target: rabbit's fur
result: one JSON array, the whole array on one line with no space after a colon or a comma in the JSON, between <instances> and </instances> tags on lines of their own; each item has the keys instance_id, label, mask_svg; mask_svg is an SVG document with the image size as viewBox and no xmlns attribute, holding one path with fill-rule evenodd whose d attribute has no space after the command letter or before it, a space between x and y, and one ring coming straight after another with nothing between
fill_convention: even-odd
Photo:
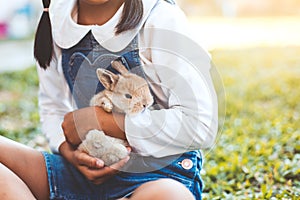
<instances>
[{"instance_id":1,"label":"rabbit's fur","mask_svg":"<svg viewBox=\"0 0 300 200\"><path fill-rule=\"evenodd\" d=\"M90 104L92 106L99 106L108 112L112 112L125 113L129 115L136 115L142 112L153 104L153 98L147 83L145 79L135 74L128 72L125 66L118 61L113 61L111 66L121 74L115 74L105 69L97 68L97 74L98 78L105 88L103 91L97 94L91 99ZM105 135L103 131L96 130L92 130L87 133L85 140L80 144L78 148L92 156L102 159L107 166L117 162L127 156L128 152L126 148L127 142L123 140Z\"/></svg>"}]
</instances>

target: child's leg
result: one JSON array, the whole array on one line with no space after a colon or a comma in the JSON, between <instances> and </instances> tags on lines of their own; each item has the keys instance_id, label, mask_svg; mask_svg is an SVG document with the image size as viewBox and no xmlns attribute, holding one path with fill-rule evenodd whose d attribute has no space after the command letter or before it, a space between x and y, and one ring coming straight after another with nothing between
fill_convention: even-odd
<instances>
[{"instance_id":1,"label":"child's leg","mask_svg":"<svg viewBox=\"0 0 300 200\"><path fill-rule=\"evenodd\" d=\"M0 136L0 162L3 166L1 167L0 180L4 176L10 184L17 184L14 186L20 186L20 188L15 188L15 190L10 192L16 193L16 191L21 190L20 192L23 192L27 194L29 189L35 197L40 200L45 199L49 199L49 189L45 164L44 159L41 153L24 145L18 143L8 139ZM11 190L5 191L1 184L5 183L1 182L0 193L7 192L7 193ZM6 194L9 195L14 195L12 194Z\"/></svg>"},{"instance_id":2,"label":"child's leg","mask_svg":"<svg viewBox=\"0 0 300 200\"><path fill-rule=\"evenodd\" d=\"M149 182L142 185L134 191L133 195L128 199L133 200L151 200L155 199L168 200L194 200L194 196L192 194L185 186L178 182L174 180L170 179L159 179L161 180L153 181Z\"/></svg>"},{"instance_id":3,"label":"child's leg","mask_svg":"<svg viewBox=\"0 0 300 200\"><path fill-rule=\"evenodd\" d=\"M23 199L30 200L35 198L25 183L17 176L11 171L3 165L0 162L0 199L3 200L19 200L21 196L22 198Z\"/></svg>"}]
</instances>

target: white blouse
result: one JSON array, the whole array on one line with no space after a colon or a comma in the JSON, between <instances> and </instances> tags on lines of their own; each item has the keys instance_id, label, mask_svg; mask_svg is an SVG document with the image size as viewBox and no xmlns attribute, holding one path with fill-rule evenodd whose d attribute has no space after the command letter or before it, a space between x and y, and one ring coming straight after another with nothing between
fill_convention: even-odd
<instances>
[{"instance_id":1,"label":"white blouse","mask_svg":"<svg viewBox=\"0 0 300 200\"><path fill-rule=\"evenodd\" d=\"M192 150L196 150L212 146L217 134L217 118L218 112L217 99L210 76L210 57L208 53L190 39L186 17L177 5L170 4L163 0L143 0L144 8L143 20L137 28L115 35L115 28L122 14L123 5L108 22L101 26L95 25L84 26L76 24L77 10L76 0L57 0L52 2L49 10L55 46L54 57L46 71L37 66L40 81L39 88L39 105L42 131L48 139L52 151L57 152L60 145L65 140L61 126L65 114L78 108L73 102L72 95L64 76L61 65L62 61L61 48L69 48L75 45L90 31L101 45L112 52L117 52L123 49L138 35L139 53L146 76L158 100L157 102L162 109L156 110L148 110L134 117L125 115L125 132L129 143L140 155L159 157L177 154Z\"/></svg>"}]
</instances>

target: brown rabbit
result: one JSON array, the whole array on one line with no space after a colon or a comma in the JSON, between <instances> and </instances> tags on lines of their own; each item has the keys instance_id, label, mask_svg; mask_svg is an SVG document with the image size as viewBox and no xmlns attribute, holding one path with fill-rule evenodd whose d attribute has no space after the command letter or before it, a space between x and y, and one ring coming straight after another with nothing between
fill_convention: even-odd
<instances>
[{"instance_id":1,"label":"brown rabbit","mask_svg":"<svg viewBox=\"0 0 300 200\"><path fill-rule=\"evenodd\" d=\"M113 61L111 66L121 74L115 74L105 69L97 68L97 74L98 78L105 88L103 91L97 94L91 99L90 104L92 106L99 106L108 112L114 112L125 113L129 115L136 115L144 111L153 104L153 98L147 83L145 79L135 74L128 72L125 66L118 61ZM127 142L123 140L105 135L103 131L95 130L90 130L87 134L85 139L78 148L92 156L102 159L107 166L119 161L127 156L128 152L126 148Z\"/></svg>"}]
</instances>

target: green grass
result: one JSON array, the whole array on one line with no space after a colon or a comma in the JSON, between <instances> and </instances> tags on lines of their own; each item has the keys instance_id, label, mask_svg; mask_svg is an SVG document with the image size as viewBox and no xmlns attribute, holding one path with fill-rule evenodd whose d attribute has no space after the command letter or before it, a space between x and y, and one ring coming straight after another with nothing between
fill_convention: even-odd
<instances>
[{"instance_id":1,"label":"green grass","mask_svg":"<svg viewBox=\"0 0 300 200\"><path fill-rule=\"evenodd\" d=\"M217 50L212 52L214 62L223 79L226 95L226 117L224 126L216 146L206 157L205 172L202 177L206 183L205 191L207 199L272 199L300 199L300 92L299 88L300 80L300 62L298 58L300 47L287 47L285 48L262 48L238 50Z\"/></svg>"},{"instance_id":2,"label":"green grass","mask_svg":"<svg viewBox=\"0 0 300 200\"><path fill-rule=\"evenodd\" d=\"M5 73L0 74L0 135L2 135L12 139L23 143L27 143L35 137L40 131L38 110L37 109L37 100L38 80L37 73L34 67L21 71Z\"/></svg>"},{"instance_id":3,"label":"green grass","mask_svg":"<svg viewBox=\"0 0 300 200\"><path fill-rule=\"evenodd\" d=\"M213 60L223 80L226 94L226 116L223 129L215 147L207 153L202 176L205 183L204 199L300 199L300 102L300 92L299 88L300 78L300 47L288 47L284 48L262 48L235 50L212 50ZM38 80L34 67L26 70L17 72L0 74L0 134L24 143L27 143L40 132L38 124L37 99L36 100Z\"/></svg>"}]
</instances>

